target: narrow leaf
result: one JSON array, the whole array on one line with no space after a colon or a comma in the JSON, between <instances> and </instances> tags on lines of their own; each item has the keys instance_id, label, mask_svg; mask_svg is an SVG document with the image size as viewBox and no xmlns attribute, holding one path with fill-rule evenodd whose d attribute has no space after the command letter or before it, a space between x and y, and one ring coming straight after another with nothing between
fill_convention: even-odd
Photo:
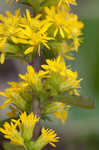
<instances>
[{"instance_id":1,"label":"narrow leaf","mask_svg":"<svg viewBox=\"0 0 99 150\"><path fill-rule=\"evenodd\" d=\"M57 101L62 102L68 104L74 105L78 107L80 107L86 109L94 109L95 107L95 100L94 99L86 98L88 97L76 96L62 95L58 95L60 96L56 96L51 99L51 101Z\"/></svg>"}]
</instances>

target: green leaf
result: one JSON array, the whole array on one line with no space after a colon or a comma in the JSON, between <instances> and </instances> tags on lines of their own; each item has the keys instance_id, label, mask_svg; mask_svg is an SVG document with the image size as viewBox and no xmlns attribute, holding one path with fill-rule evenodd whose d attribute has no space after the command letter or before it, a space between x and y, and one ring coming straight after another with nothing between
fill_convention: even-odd
<instances>
[{"instance_id":1,"label":"green leaf","mask_svg":"<svg viewBox=\"0 0 99 150\"><path fill-rule=\"evenodd\" d=\"M62 102L68 104L74 105L78 107L80 107L86 109L94 109L95 107L95 100L94 99L86 98L88 97L76 96L62 95L58 95L60 96L56 96L52 98L51 97L51 101L57 101Z\"/></svg>"},{"instance_id":2,"label":"green leaf","mask_svg":"<svg viewBox=\"0 0 99 150\"><path fill-rule=\"evenodd\" d=\"M17 45L9 43L7 43L3 46L2 50L3 48L3 51L7 53L7 52L10 53L15 54L20 51L20 49Z\"/></svg>"},{"instance_id":3,"label":"green leaf","mask_svg":"<svg viewBox=\"0 0 99 150\"><path fill-rule=\"evenodd\" d=\"M34 14L36 14L40 11L40 7L41 3L45 0L19 0L19 3L21 3L32 7L33 9Z\"/></svg>"},{"instance_id":4,"label":"green leaf","mask_svg":"<svg viewBox=\"0 0 99 150\"><path fill-rule=\"evenodd\" d=\"M51 0L53 1L49 0L44 0L42 4L41 3L42 8L48 6L49 7L55 5L59 4L58 3L58 0Z\"/></svg>"}]
</instances>

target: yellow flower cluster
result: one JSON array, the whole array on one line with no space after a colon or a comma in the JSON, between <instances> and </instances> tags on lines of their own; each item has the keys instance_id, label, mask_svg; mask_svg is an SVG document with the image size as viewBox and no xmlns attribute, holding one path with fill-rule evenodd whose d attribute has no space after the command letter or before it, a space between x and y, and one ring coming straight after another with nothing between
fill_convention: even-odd
<instances>
[{"instance_id":1,"label":"yellow flower cluster","mask_svg":"<svg viewBox=\"0 0 99 150\"><path fill-rule=\"evenodd\" d=\"M14 82L9 82L9 84L11 87L6 89L4 92L0 92L0 95L4 96L4 98L5 96L7 100L5 100L5 101L0 107L0 109L3 109L9 105L7 104L14 104L17 108L18 109L25 111L27 107L28 108L29 107L30 110L30 106L28 106L30 104L31 106L32 99L32 95L30 90L24 82L18 82L20 83ZM13 109L10 105L11 112L12 110L11 117L14 113L15 115L15 112L14 107ZM10 116L10 113L8 113L8 116Z\"/></svg>"},{"instance_id":2,"label":"yellow flower cluster","mask_svg":"<svg viewBox=\"0 0 99 150\"><path fill-rule=\"evenodd\" d=\"M0 14L0 50L2 54L1 57L1 63L4 63L5 56L6 50L4 51L3 49L5 44L11 39L12 39L13 35L14 37L19 31L20 33L20 29L18 27L18 23L20 22L20 18L19 13L20 15L20 9L19 9L15 11L15 15L14 16L8 11L6 11L6 13L7 17L4 17L4 16Z\"/></svg>"},{"instance_id":3,"label":"yellow flower cluster","mask_svg":"<svg viewBox=\"0 0 99 150\"><path fill-rule=\"evenodd\" d=\"M28 9L26 11L26 15L22 16L20 15L20 11L19 9L15 11L15 15L12 15L8 10L6 13L7 16L0 15L0 49L1 55L0 60L1 64L3 64L5 59L5 55L18 56L23 56L25 59L24 55L30 55L35 54L36 50L40 55L43 54L39 51L43 51L44 47L53 51L51 52L54 53L58 52L58 56L60 53L63 57L63 55L67 55L67 52L76 51L77 51L81 41L80 37L82 33L81 31L83 27L83 22L79 21L77 15L70 13L70 5L76 5L76 1L74 0L59 0L57 6L45 7L44 9L44 13L36 15L37 16L33 17ZM11 51L10 45L11 46L17 46L17 50L15 47ZM57 46L53 48L54 42L55 42ZM58 42L62 43L60 47L58 46ZM65 44L64 51L62 48ZM9 43L9 47L5 46ZM65 8L65 4L67 8L68 6L68 9ZM67 58L71 58L67 56L66 59Z\"/></svg>"},{"instance_id":4,"label":"yellow flower cluster","mask_svg":"<svg viewBox=\"0 0 99 150\"><path fill-rule=\"evenodd\" d=\"M24 145L24 141L22 137L21 136L20 132L18 132L16 128L17 128L17 121L15 124L13 121L13 119L10 125L8 122L5 122L3 126L4 126L4 128L0 128L0 132L4 134L4 136L6 139L10 139L11 141L11 143L23 146Z\"/></svg>"},{"instance_id":5,"label":"yellow flower cluster","mask_svg":"<svg viewBox=\"0 0 99 150\"><path fill-rule=\"evenodd\" d=\"M50 26L48 27L53 26L55 28L54 35L55 38L58 32L60 32L60 34L62 37L63 38L72 39L80 35L81 34L81 30L83 26L83 23L79 21L78 22L78 18L77 15L75 15L71 13L70 13L64 9L61 9L57 7L53 6L49 9L48 7L45 7L46 19L46 25Z\"/></svg>"},{"instance_id":6,"label":"yellow flower cluster","mask_svg":"<svg viewBox=\"0 0 99 150\"><path fill-rule=\"evenodd\" d=\"M63 124L64 126L64 124L67 119L68 113L68 109L71 107L68 105L66 105L62 103L58 102L56 102L57 110L58 111L54 112L54 114L57 119L60 118Z\"/></svg>"},{"instance_id":7,"label":"yellow flower cluster","mask_svg":"<svg viewBox=\"0 0 99 150\"><path fill-rule=\"evenodd\" d=\"M17 82L9 82L10 88L7 88L4 92L0 92L0 95L6 98L6 99L2 105L0 105L0 109L4 109L5 107L9 106L11 112L6 113L9 117L13 117L20 112L25 112L19 115L19 120L11 119L11 123L5 122L2 129L0 127L0 132L3 133L5 138L10 140L14 144L22 146L28 150L42 150L48 143L54 147L56 142L59 142L59 138L54 130L42 128L41 133L39 137L34 137L36 129L36 125L39 126L40 124L40 119L46 120L50 119L48 115L53 114L57 119L61 119L63 124L67 120L68 112L71 106L68 104L76 104L72 101L73 95L79 96L79 92L80 84L81 79L78 79L78 72L73 72L71 68L67 66L66 62L63 58L69 59L73 59L73 52L77 52L81 41L82 30L84 25L79 19L77 15L71 12L71 5L77 6L76 0L51 0L47 0L49 1L43 0L15 0L17 2L23 3L28 5L33 8L33 15L28 8L23 16L20 13L20 9L15 11L14 15L10 12L6 10L6 16L0 15L0 63L3 64L6 58L17 58L23 60L29 64L32 64L27 66L27 72L24 74L19 74L20 80ZM35 56L39 57L44 60L45 64L42 63L38 72L36 72L32 65L34 60ZM37 115L39 112L39 117L33 114L34 111ZM7 2L12 3L13 0L7 0ZM70 102L66 101L69 97ZM52 56L50 60L50 55Z\"/></svg>"},{"instance_id":8,"label":"yellow flower cluster","mask_svg":"<svg viewBox=\"0 0 99 150\"><path fill-rule=\"evenodd\" d=\"M6 139L10 139L13 144L15 144L20 145L25 147L25 143L27 143L31 141L33 134L33 132L37 122L39 121L39 117L38 119L37 116L32 113L31 112L28 116L25 111L24 113L21 114L19 119L17 120L12 119L10 124L7 122L5 122L3 127L5 128L0 128L0 132L4 134L4 136ZM58 138L54 130L50 129L48 129L42 128L40 138L39 136L37 140L32 142L32 147L34 147L34 150L40 149L38 150L40 150L46 145L49 143L50 144L53 146L55 146L54 142L58 142L59 136Z\"/></svg>"},{"instance_id":9,"label":"yellow flower cluster","mask_svg":"<svg viewBox=\"0 0 99 150\"><path fill-rule=\"evenodd\" d=\"M44 146L49 143L51 145L54 147L56 147L56 144L55 146L54 142L58 142L59 141L59 137L57 137L57 135L54 130L50 129L48 129L42 128L41 132L41 136L39 138L37 142L38 142L38 144L44 143L42 145L44 144Z\"/></svg>"},{"instance_id":10,"label":"yellow flower cluster","mask_svg":"<svg viewBox=\"0 0 99 150\"><path fill-rule=\"evenodd\" d=\"M72 94L79 95L78 91L77 90L79 87L80 89L80 84L79 84L81 80L77 80L78 75L77 72L72 72L71 69L66 68L65 62L63 58L60 55L57 59L53 60L48 60L50 59L46 60L46 63L48 64L40 66L46 71L48 80L47 79L48 83L47 81L48 88L52 88L52 91L56 91L57 92L53 94L56 94L58 92L69 92L69 94ZM49 85L50 83L50 87Z\"/></svg>"},{"instance_id":11,"label":"yellow flower cluster","mask_svg":"<svg viewBox=\"0 0 99 150\"><path fill-rule=\"evenodd\" d=\"M25 75L19 74L19 76L23 81L24 79L25 84L29 86L35 90L36 88L39 92L42 88L42 80L44 77L46 73L45 72L41 70L37 73L35 71L33 67L29 65L27 67L27 73Z\"/></svg>"},{"instance_id":12,"label":"yellow flower cluster","mask_svg":"<svg viewBox=\"0 0 99 150\"><path fill-rule=\"evenodd\" d=\"M4 63L5 55L6 52L16 55L26 55L32 52L36 47L38 50L39 55L40 53L40 45L42 44L49 49L49 45L48 47L47 42L48 40L52 40L55 38L48 37L47 34L46 30L42 29L42 21L39 20L39 19L41 15L36 15L38 16L34 17L31 18L29 10L26 10L26 16L24 17L22 17L18 14L20 14L20 9L19 9L15 11L15 15L14 16L8 11L6 11L7 18L2 15L0 15L0 22L1 20L0 27L0 50L2 54L0 59L1 63ZM23 51L20 47L19 51L15 52L10 50L10 46L9 49L5 49L6 43L15 44L15 45L20 43L28 48L24 48L24 50Z\"/></svg>"},{"instance_id":13,"label":"yellow flower cluster","mask_svg":"<svg viewBox=\"0 0 99 150\"><path fill-rule=\"evenodd\" d=\"M41 104L45 104L48 103L49 105L49 98L52 97L62 94L64 95L66 93L70 95L74 94L75 95L79 95L78 89L80 88L80 83L81 79L79 80L77 80L78 77L77 72L72 72L71 69L66 68L65 62L63 58L60 56L59 55L56 59L52 60L47 59L46 62L48 64L42 65L41 66L42 70L41 70L37 73L35 72L33 67L31 66L27 66L27 71L25 75L20 74L19 76L23 81L18 82L20 83L14 82L10 82L11 87L5 90L5 92L0 92L0 96L1 95L7 98L7 99L0 107L0 109L4 109L8 104L12 104L16 106L16 108L17 108L22 111L30 111L31 109L32 100L32 96L36 99L40 101ZM57 119L61 117L63 124L67 117L66 106L65 104L56 103L59 105L56 105L55 102L50 105L47 106L48 110L46 111L44 108L44 112L42 109L42 115L43 113L45 114L46 112L46 115L50 113L54 113ZM13 114L15 114L16 109L15 111L12 107L11 110L13 111L9 114L8 112L8 116L13 116ZM51 107L51 111L50 109Z\"/></svg>"},{"instance_id":14,"label":"yellow flower cluster","mask_svg":"<svg viewBox=\"0 0 99 150\"><path fill-rule=\"evenodd\" d=\"M36 16L34 19L32 18L31 17L29 10L26 10L26 17L24 18L22 18L22 23L19 25L23 28L21 28L21 32L19 32L17 36L13 38L14 43L18 44L16 43L18 43L30 45L25 51L24 54L26 55L32 52L33 52L34 48L36 48L37 47L39 55L40 55L40 45L42 44L49 49L48 44L47 46L47 41L49 40L53 40L53 38L47 36L47 32L45 31L48 29L42 30L42 20L40 23L40 20L37 20L42 16L40 15Z\"/></svg>"},{"instance_id":15,"label":"yellow flower cluster","mask_svg":"<svg viewBox=\"0 0 99 150\"><path fill-rule=\"evenodd\" d=\"M53 115L57 118L55 119L61 119L63 126L64 124L67 119L68 113L69 108L70 110L70 105L67 105L63 103L59 102L51 102L45 106L43 110L42 109L43 112L42 113L44 114L42 115L55 114Z\"/></svg>"},{"instance_id":16,"label":"yellow flower cluster","mask_svg":"<svg viewBox=\"0 0 99 150\"><path fill-rule=\"evenodd\" d=\"M32 139L30 138L32 138L34 129L36 124L39 120L41 118L37 118L37 116L32 113L28 115L27 116L26 112L25 112L20 115L20 119L21 123L20 122L19 127L22 133L22 138L23 136L25 141Z\"/></svg>"}]
</instances>

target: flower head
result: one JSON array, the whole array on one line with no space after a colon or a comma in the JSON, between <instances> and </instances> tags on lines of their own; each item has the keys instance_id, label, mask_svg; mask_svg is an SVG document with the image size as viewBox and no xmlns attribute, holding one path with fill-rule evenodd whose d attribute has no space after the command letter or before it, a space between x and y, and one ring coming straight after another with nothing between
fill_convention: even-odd
<instances>
[{"instance_id":1,"label":"flower head","mask_svg":"<svg viewBox=\"0 0 99 150\"><path fill-rule=\"evenodd\" d=\"M22 145L24 145L24 141L27 141L31 139L32 137L34 128L36 124L39 120L39 118L37 118L37 116L32 113L28 115L27 116L26 112L25 112L21 114L19 119L17 120L12 119L11 122L11 124L10 124L7 122L4 123L4 128L0 128L0 132L2 132L5 136L5 138L10 139L12 143L20 145L24 146ZM16 129L18 128L19 130Z\"/></svg>"},{"instance_id":2,"label":"flower head","mask_svg":"<svg viewBox=\"0 0 99 150\"><path fill-rule=\"evenodd\" d=\"M6 11L6 16L4 16L0 14L0 48L1 56L0 61L2 65L4 63L5 55L7 51L8 50L4 50L3 47L6 43L10 41L13 37L17 35L18 32L20 32L20 28L18 27L20 20L21 16L20 15L20 9L19 9L15 11L15 15L13 15L8 11Z\"/></svg>"},{"instance_id":3,"label":"flower head","mask_svg":"<svg viewBox=\"0 0 99 150\"><path fill-rule=\"evenodd\" d=\"M57 137L57 135L54 130L50 129L48 129L42 128L41 130L41 134L36 141L30 141L32 140L33 132L37 122L39 121L39 117L38 119L37 116L32 113L31 112L28 116L25 111L24 113L21 114L18 120L16 120L12 119L10 124L7 122L4 123L3 128L0 128L0 132L3 133L6 139L10 139L13 144L22 145L20 146L25 146L25 148L28 144L30 148L30 146L35 150L40 150L49 143L50 144L55 147L55 146L54 142L58 142L59 141L59 137Z\"/></svg>"},{"instance_id":4,"label":"flower head","mask_svg":"<svg viewBox=\"0 0 99 150\"><path fill-rule=\"evenodd\" d=\"M42 148L43 147L48 144L48 143L54 147L55 147L57 146L53 143L55 142L59 142L59 139L61 138L57 137L57 135L54 130L50 129L46 129L43 127L41 131L41 135L40 136L36 142L36 143L38 146L38 148L39 146L41 150Z\"/></svg>"},{"instance_id":5,"label":"flower head","mask_svg":"<svg viewBox=\"0 0 99 150\"><path fill-rule=\"evenodd\" d=\"M49 47L47 43L50 40L54 40L54 38L52 37L48 37L46 30L47 32L47 27L46 29L41 26L43 26L43 22L39 20L39 19L41 15L37 15L36 17L31 17L30 14L29 10L27 8L26 12L26 16L23 18L21 18L21 24L20 22L21 32L18 33L16 37L12 37L14 38L12 39L14 43L18 44L19 43L23 44L28 45L28 47L25 51L24 54L26 55L34 51L34 49L37 49L40 56L40 49L41 45L42 45L49 49Z\"/></svg>"},{"instance_id":6,"label":"flower head","mask_svg":"<svg viewBox=\"0 0 99 150\"><path fill-rule=\"evenodd\" d=\"M38 16L33 17L30 13L29 9L26 9L26 15L25 16L21 18L20 25L20 27L25 28L28 26L29 27L34 31L39 31L41 28L43 24L42 25L43 22L39 19L41 18L41 14L36 15Z\"/></svg>"},{"instance_id":7,"label":"flower head","mask_svg":"<svg viewBox=\"0 0 99 150\"><path fill-rule=\"evenodd\" d=\"M60 56L57 57L57 58L53 60L48 59L46 60L47 66L46 64L41 66L42 68L50 74L51 73L58 73L62 75L65 75L66 67L64 59Z\"/></svg>"},{"instance_id":8,"label":"flower head","mask_svg":"<svg viewBox=\"0 0 99 150\"><path fill-rule=\"evenodd\" d=\"M7 104L13 104L18 108L22 110L25 110L26 108L29 104L30 103L31 105L32 98L31 100L32 96L31 98L32 93L31 95L30 91L27 86L24 82L17 82L19 83L15 82L9 82L9 85L12 87L7 88L4 92L0 92L0 95L5 97L6 98L8 99L6 100L5 101L0 107L0 109L3 109L9 105Z\"/></svg>"},{"instance_id":9,"label":"flower head","mask_svg":"<svg viewBox=\"0 0 99 150\"><path fill-rule=\"evenodd\" d=\"M48 114L46 115L53 114L56 118L57 119L61 119L63 125L67 119L68 113L68 111L70 107L70 105L67 105L63 103L59 102L52 102L44 106L43 110L42 111L43 116L44 115Z\"/></svg>"},{"instance_id":10,"label":"flower head","mask_svg":"<svg viewBox=\"0 0 99 150\"><path fill-rule=\"evenodd\" d=\"M14 43L18 44L19 43L27 45L29 45L29 47L25 50L24 54L26 55L33 52L35 48L36 49L37 49L40 56L40 49L41 45L43 45L47 48L50 49L47 43L49 39L50 40L52 40L55 38L49 37L48 38L47 33L45 33L41 30L42 31L35 32L29 27L28 26L20 32L17 37L17 38L14 37L13 39Z\"/></svg>"},{"instance_id":11,"label":"flower head","mask_svg":"<svg viewBox=\"0 0 99 150\"><path fill-rule=\"evenodd\" d=\"M20 131L17 131L16 127L17 129L17 122L15 123L12 121L10 125L8 122L5 122L3 126L4 126L4 128L0 128L0 132L4 134L4 136L6 139L10 139L13 144L15 144L23 146L24 144L24 140L21 136L21 135Z\"/></svg>"},{"instance_id":12,"label":"flower head","mask_svg":"<svg viewBox=\"0 0 99 150\"><path fill-rule=\"evenodd\" d=\"M66 104L60 102L56 102L56 105L57 109L54 113L54 114L57 120L58 118L61 119L63 126L64 124L67 119L68 115L68 110L70 109L70 105L66 105Z\"/></svg>"},{"instance_id":13,"label":"flower head","mask_svg":"<svg viewBox=\"0 0 99 150\"><path fill-rule=\"evenodd\" d=\"M40 48L42 45L49 49L51 48L47 44L49 40L54 40L54 38L53 37L49 37L47 32L47 28L43 27L44 25L44 23L41 19L40 21L41 14L40 14L35 17L31 16L30 12L27 8L26 13L27 14L23 17L21 17L20 13L20 9L19 9L15 11L15 15L13 15L8 11L6 11L6 14L7 16L0 15L0 49L1 55L0 60L1 64L4 63L6 53L9 53L16 56L18 53L18 56L26 55L35 51L36 49L38 52L40 56ZM22 47L22 49L20 49L19 42ZM16 46L17 45L16 49L14 46ZM13 49L10 47L13 46ZM11 44L7 46L7 44Z\"/></svg>"},{"instance_id":14,"label":"flower head","mask_svg":"<svg viewBox=\"0 0 99 150\"><path fill-rule=\"evenodd\" d=\"M24 137L25 140L30 140L32 138L33 134L34 128L36 124L39 120L39 118L37 118L37 116L32 113L28 115L27 116L26 112L25 112L21 114L20 117L20 122L21 120L20 126L19 126L23 137Z\"/></svg>"},{"instance_id":15,"label":"flower head","mask_svg":"<svg viewBox=\"0 0 99 150\"><path fill-rule=\"evenodd\" d=\"M20 78L25 81L26 84L31 87L35 90L36 90L40 91L42 88L42 78L44 78L45 74L45 72L43 71L38 71L40 72L36 73L33 67L29 65L28 67L27 65L27 71L25 75L19 74Z\"/></svg>"},{"instance_id":16,"label":"flower head","mask_svg":"<svg viewBox=\"0 0 99 150\"><path fill-rule=\"evenodd\" d=\"M44 138L45 142L51 144L54 148L55 146L56 145L52 142L58 142L59 141L59 137L57 137L57 135L54 130L50 129L47 129L47 130L44 128L42 128L41 132L41 136Z\"/></svg>"},{"instance_id":17,"label":"flower head","mask_svg":"<svg viewBox=\"0 0 99 150\"><path fill-rule=\"evenodd\" d=\"M4 17L4 16L0 14L0 23L1 21L0 26L0 48L2 48L2 47L9 39L10 37L10 39L14 36L19 32L20 32L20 29L18 27L20 20L21 16L20 18L20 9L19 9L15 11L15 15L12 15L11 12L7 11L6 10L6 15L8 15Z\"/></svg>"},{"instance_id":18,"label":"flower head","mask_svg":"<svg viewBox=\"0 0 99 150\"><path fill-rule=\"evenodd\" d=\"M48 85L47 88L52 91L53 95L54 93L55 95L60 93L61 92L69 92L69 94L72 94L79 95L78 91L77 90L79 87L80 89L80 84L79 84L81 80L77 80L78 75L77 72L72 72L71 69L66 68L64 59L60 56L59 55L56 59L52 60L47 59L46 62L47 64L40 66L47 72L47 76L48 80L44 82L48 82L46 84Z\"/></svg>"},{"instance_id":19,"label":"flower head","mask_svg":"<svg viewBox=\"0 0 99 150\"><path fill-rule=\"evenodd\" d=\"M49 27L53 27L54 29L54 36L55 38L57 34L60 33L60 35L63 37L61 38L73 39L78 36L80 35L81 31L81 30L83 27L83 23L79 21L78 22L78 18L77 15L70 13L64 9L61 9L57 7L53 6L52 6L50 10L48 7L45 7L45 11L46 15L45 14L46 20L46 24L50 24Z\"/></svg>"}]
</instances>

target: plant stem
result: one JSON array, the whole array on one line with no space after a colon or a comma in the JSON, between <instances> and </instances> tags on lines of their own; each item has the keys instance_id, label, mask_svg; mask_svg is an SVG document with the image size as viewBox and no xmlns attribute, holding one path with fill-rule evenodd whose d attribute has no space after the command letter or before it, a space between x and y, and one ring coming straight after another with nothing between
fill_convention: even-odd
<instances>
[{"instance_id":1,"label":"plant stem","mask_svg":"<svg viewBox=\"0 0 99 150\"><path fill-rule=\"evenodd\" d=\"M37 115L37 117L40 117L41 114L39 101L35 99L33 99L32 105L32 109L33 113ZM33 139L35 139L35 140L39 137L40 133L40 119L39 122L36 124L33 135Z\"/></svg>"},{"instance_id":2,"label":"plant stem","mask_svg":"<svg viewBox=\"0 0 99 150\"><path fill-rule=\"evenodd\" d=\"M32 109L33 113L37 115L39 118L41 114L41 113L39 101L38 100L33 97L35 96L32 96ZM32 65L36 72L39 72L41 63L40 59L40 55L39 57L38 52L35 57L33 57L31 62L30 65ZM33 138L36 139L37 139L40 134L40 120L36 125L36 126L34 130Z\"/></svg>"}]
</instances>

